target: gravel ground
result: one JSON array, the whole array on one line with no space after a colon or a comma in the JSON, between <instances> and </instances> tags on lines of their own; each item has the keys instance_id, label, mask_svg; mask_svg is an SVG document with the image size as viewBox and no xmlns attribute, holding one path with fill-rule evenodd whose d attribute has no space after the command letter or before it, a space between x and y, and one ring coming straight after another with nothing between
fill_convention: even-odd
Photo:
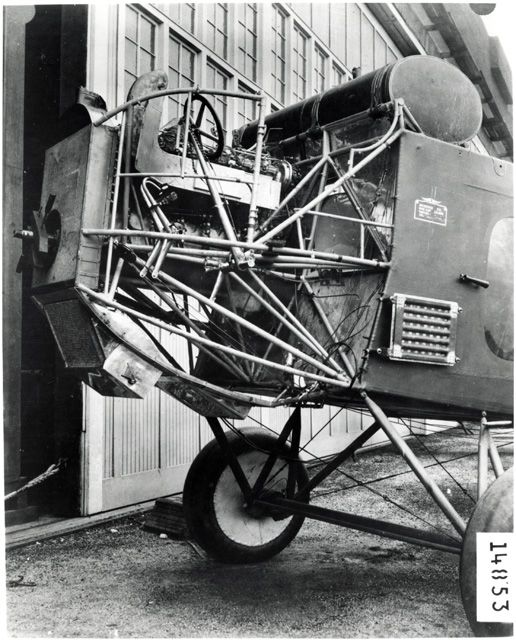
<instances>
[{"instance_id":1,"label":"gravel ground","mask_svg":"<svg viewBox=\"0 0 516 640\"><path fill-rule=\"evenodd\" d=\"M207 559L187 541L166 539L143 529L142 515L9 551L6 557L8 629L9 637L240 637L278 636L283 637L472 637L461 603L458 576L458 557L313 521L306 521L296 539L283 552L263 565L229 566ZM425 528L421 522L363 486L314 498L316 504ZM450 527L410 472L372 485L374 489L450 533ZM475 493L475 457L464 457L445 466L460 481L462 488L438 465L431 473L461 514L468 518L474 503L463 492ZM390 449L361 454L344 469L361 481L406 470L405 465ZM455 429L451 436L433 435L424 439L424 444L443 461L475 452L476 441ZM336 474L319 489L320 493L342 489L352 484L346 477ZM425 464L435 463L424 447L415 443L414 448ZM512 465L512 445L501 449L505 467ZM9 586L21 576L24 582L17 586Z\"/></svg>"}]
</instances>

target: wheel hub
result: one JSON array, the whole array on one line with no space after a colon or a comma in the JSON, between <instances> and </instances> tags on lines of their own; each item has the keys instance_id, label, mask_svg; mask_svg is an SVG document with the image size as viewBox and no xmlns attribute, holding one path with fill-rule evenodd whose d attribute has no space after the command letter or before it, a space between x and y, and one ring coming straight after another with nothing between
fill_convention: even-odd
<instances>
[{"instance_id":1,"label":"wheel hub","mask_svg":"<svg viewBox=\"0 0 516 640\"><path fill-rule=\"evenodd\" d=\"M249 516L259 518L270 517L277 521L291 517L292 514L287 511L283 508L270 505L266 505L257 503L256 500L274 501L275 498L281 497L285 497L284 492L265 490L255 497L252 503L248 504L244 504L244 509Z\"/></svg>"}]
</instances>

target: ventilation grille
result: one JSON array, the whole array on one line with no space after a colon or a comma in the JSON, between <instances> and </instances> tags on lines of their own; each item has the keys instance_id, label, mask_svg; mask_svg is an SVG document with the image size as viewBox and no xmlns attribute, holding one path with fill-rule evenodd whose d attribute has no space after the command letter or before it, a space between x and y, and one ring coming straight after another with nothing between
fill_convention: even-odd
<instances>
[{"instance_id":1,"label":"ventilation grille","mask_svg":"<svg viewBox=\"0 0 516 640\"><path fill-rule=\"evenodd\" d=\"M91 320L83 304L77 299L70 299L59 301L45 302L42 295L40 299L37 295L35 299L46 315L59 350L64 362L65 367L71 369L92 369L102 365L104 357L93 330Z\"/></svg>"},{"instance_id":2,"label":"ventilation grille","mask_svg":"<svg viewBox=\"0 0 516 640\"><path fill-rule=\"evenodd\" d=\"M456 332L458 309L458 304L453 302L400 294L394 294L391 298L393 305L391 333L391 343L388 353L390 359L439 365L452 366L456 361Z\"/></svg>"}]
</instances>

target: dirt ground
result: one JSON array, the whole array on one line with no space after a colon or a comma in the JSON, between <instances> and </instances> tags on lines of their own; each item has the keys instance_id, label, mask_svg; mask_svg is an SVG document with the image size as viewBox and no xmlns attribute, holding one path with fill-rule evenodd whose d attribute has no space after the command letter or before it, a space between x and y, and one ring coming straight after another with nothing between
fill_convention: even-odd
<instances>
[{"instance_id":1,"label":"dirt ground","mask_svg":"<svg viewBox=\"0 0 516 640\"><path fill-rule=\"evenodd\" d=\"M10 637L243 637L472 637L461 603L458 574L459 556L418 547L313 521L306 521L296 539L282 553L264 564L231 567L208 559L186 540L165 539L142 528L143 515L9 551L6 558L8 631ZM314 498L315 504L421 527L429 527L412 515L393 506L385 497L402 503L405 508L452 534L452 530L410 472L370 485L380 496L363 486L345 490L354 483L338 473L320 488L320 493L341 490ZM450 436L432 435L413 447L426 465L435 463L427 448L441 461L459 458L444 466L459 482L461 487L439 466L432 467L432 475L463 517L468 518L474 503L463 491L475 495L475 457L467 455L475 451L477 441L456 430ZM389 449L359 455L344 466L345 471L362 481L406 471L404 463ZM505 468L512 464L512 445L501 448ZM11 586L21 575L24 579L16 586Z\"/></svg>"}]
</instances>

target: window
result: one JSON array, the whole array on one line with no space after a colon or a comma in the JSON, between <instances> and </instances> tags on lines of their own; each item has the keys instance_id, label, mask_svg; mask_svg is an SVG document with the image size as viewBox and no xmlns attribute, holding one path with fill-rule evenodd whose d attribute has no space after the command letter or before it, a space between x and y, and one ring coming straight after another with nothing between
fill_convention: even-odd
<instances>
[{"instance_id":1,"label":"window","mask_svg":"<svg viewBox=\"0 0 516 640\"><path fill-rule=\"evenodd\" d=\"M226 90L228 85L228 76L212 64L208 63L207 66L207 86L210 88L222 90ZM227 129L227 96L210 96L210 99L214 107L215 111L219 117L225 134ZM215 124L206 109L202 127L206 130L208 130L216 125Z\"/></svg>"},{"instance_id":2,"label":"window","mask_svg":"<svg viewBox=\"0 0 516 640\"><path fill-rule=\"evenodd\" d=\"M247 123L256 119L257 107L256 101L242 98L238 100L237 123L237 127L240 127ZM256 93L240 82L238 84L238 91L246 93Z\"/></svg>"},{"instance_id":3,"label":"window","mask_svg":"<svg viewBox=\"0 0 516 640\"><path fill-rule=\"evenodd\" d=\"M237 44L238 48L237 57L237 64L240 71L248 78L254 82L256 78L257 50L257 8L256 4L244 3L239 3L235 5L238 13L237 38Z\"/></svg>"},{"instance_id":4,"label":"window","mask_svg":"<svg viewBox=\"0 0 516 640\"><path fill-rule=\"evenodd\" d=\"M173 89L190 86L194 86L195 64L195 51L191 49L180 40L171 35L169 37L168 60L168 71L169 83L168 88ZM181 103L185 100L185 95L171 95L169 99L168 119L179 117L182 113L182 108Z\"/></svg>"},{"instance_id":5,"label":"window","mask_svg":"<svg viewBox=\"0 0 516 640\"><path fill-rule=\"evenodd\" d=\"M172 3L164 5L165 9L165 13L167 13L172 20L186 30L193 33L195 24L195 3L180 2L178 3Z\"/></svg>"},{"instance_id":6,"label":"window","mask_svg":"<svg viewBox=\"0 0 516 640\"><path fill-rule=\"evenodd\" d=\"M391 47L387 46L387 51L386 60L387 64L389 64L396 61L397 60L399 56L393 51Z\"/></svg>"},{"instance_id":7,"label":"window","mask_svg":"<svg viewBox=\"0 0 516 640\"><path fill-rule=\"evenodd\" d=\"M315 46L314 55L314 76L313 83L314 93L322 93L326 88L326 69L327 57L325 53L317 46Z\"/></svg>"},{"instance_id":8,"label":"window","mask_svg":"<svg viewBox=\"0 0 516 640\"><path fill-rule=\"evenodd\" d=\"M272 81L272 93L274 97L282 103L285 103L285 78L286 62L285 58L286 54L286 16L278 6L273 6L273 12L272 35L272 67L271 71Z\"/></svg>"},{"instance_id":9,"label":"window","mask_svg":"<svg viewBox=\"0 0 516 640\"><path fill-rule=\"evenodd\" d=\"M141 75L155 68L155 51L156 25L145 15L127 4L125 16L126 23L125 32L125 51L124 80L125 94L126 96L134 81Z\"/></svg>"},{"instance_id":10,"label":"window","mask_svg":"<svg viewBox=\"0 0 516 640\"><path fill-rule=\"evenodd\" d=\"M489 246L487 270L487 279L490 284L483 297L484 301L484 306L483 310L485 339L490 349L495 355L504 360L513 361L514 357L513 336L513 306L512 302L513 282L513 218L504 218L495 224L492 231ZM493 315L492 309L498 311Z\"/></svg>"},{"instance_id":11,"label":"window","mask_svg":"<svg viewBox=\"0 0 516 640\"><path fill-rule=\"evenodd\" d=\"M293 38L292 67L292 88L294 101L301 101L306 97L307 55L307 45L308 39L299 28L294 27Z\"/></svg>"},{"instance_id":12,"label":"window","mask_svg":"<svg viewBox=\"0 0 516 640\"><path fill-rule=\"evenodd\" d=\"M206 3L205 7L207 15L207 45L214 52L224 58L227 57L228 29L228 8L227 4L219 3Z\"/></svg>"},{"instance_id":13,"label":"window","mask_svg":"<svg viewBox=\"0 0 516 640\"><path fill-rule=\"evenodd\" d=\"M332 66L332 70L331 87L338 86L346 82L348 78L347 74L339 67L334 63Z\"/></svg>"}]
</instances>

